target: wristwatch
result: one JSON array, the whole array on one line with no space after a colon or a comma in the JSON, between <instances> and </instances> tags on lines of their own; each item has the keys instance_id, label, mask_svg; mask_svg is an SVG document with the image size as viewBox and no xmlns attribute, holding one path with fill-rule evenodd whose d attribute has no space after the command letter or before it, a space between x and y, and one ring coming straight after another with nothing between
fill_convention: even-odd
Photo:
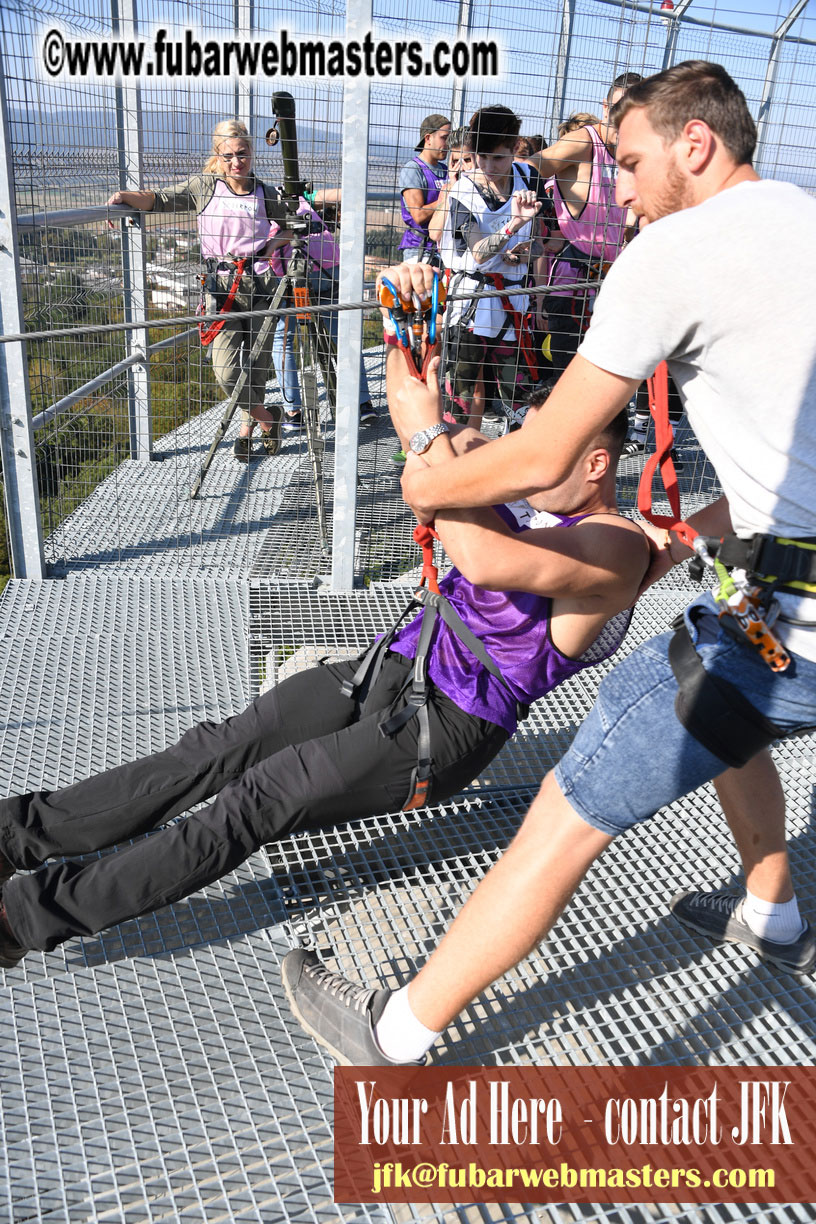
<instances>
[{"instance_id":1,"label":"wristwatch","mask_svg":"<svg viewBox=\"0 0 816 1224\"><path fill-rule=\"evenodd\" d=\"M428 448L434 439L444 433L449 433L449 426L444 422L439 422L425 429L417 432L411 437L409 444L410 450L417 455L423 454Z\"/></svg>"}]
</instances>

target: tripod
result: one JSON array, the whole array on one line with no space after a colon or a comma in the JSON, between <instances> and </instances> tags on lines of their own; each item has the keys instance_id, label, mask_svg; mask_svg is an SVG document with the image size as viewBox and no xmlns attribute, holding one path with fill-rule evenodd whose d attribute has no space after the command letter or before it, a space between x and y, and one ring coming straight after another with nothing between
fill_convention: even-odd
<instances>
[{"instance_id":1,"label":"tripod","mask_svg":"<svg viewBox=\"0 0 816 1224\"><path fill-rule=\"evenodd\" d=\"M275 313L289 297L299 309L295 316L287 316L286 326L295 325L294 341L295 355L303 404L303 417L308 451L314 479L319 532L324 550L329 550L322 476L322 460L324 444L320 431L317 372L319 366L327 392L330 411L334 413L336 394L336 354L334 345L322 319L304 309L310 305L309 267L303 237L311 223L298 218L284 275L279 282L269 306L269 313L262 323L250 354L226 403L223 414L190 494L191 500L197 497L217 449L229 429L239 398L248 378L248 372L263 350L272 329L276 326L279 316Z\"/></svg>"}]
</instances>

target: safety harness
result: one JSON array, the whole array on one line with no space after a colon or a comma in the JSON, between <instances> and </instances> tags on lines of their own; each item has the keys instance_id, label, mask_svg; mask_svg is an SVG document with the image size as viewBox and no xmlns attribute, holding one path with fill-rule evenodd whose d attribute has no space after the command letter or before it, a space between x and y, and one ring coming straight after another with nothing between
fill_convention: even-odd
<instances>
[{"instance_id":1,"label":"safety harness","mask_svg":"<svg viewBox=\"0 0 816 1224\"><path fill-rule=\"evenodd\" d=\"M689 569L699 581L706 567L713 570L719 582L713 593L721 627L738 640L748 644L774 673L785 672L791 659L772 627L781 614L775 591L816 592L816 539L795 540L758 534L744 541L732 533L720 538L702 536L681 518L677 480L671 454L673 436L668 407L668 371L664 361L648 381L649 407L655 424L656 448L644 466L638 492L638 509L649 522L672 531L695 555ZM674 708L680 721L693 736L728 765L740 767L785 732L756 710L733 684L705 670L682 614L673 624L675 633L669 647L669 659L679 686ZM658 467L672 514L657 514L652 507L652 482Z\"/></svg>"},{"instance_id":2,"label":"safety harness","mask_svg":"<svg viewBox=\"0 0 816 1224\"><path fill-rule=\"evenodd\" d=\"M375 683L390 646L403 622L410 613L422 610L422 619L411 676L402 692L407 694L405 705L379 721L378 728L382 736L392 736L416 716L418 721L417 764L412 774L410 791L402 810L409 811L426 805L431 801L433 762L429 710L431 685L428 674L428 659L437 622L439 617L486 670L510 692L516 702L517 719L520 723L529 713L528 707L517 701L501 671L482 643L466 625L448 599L438 589L438 570L433 560L433 541L439 537L430 525L418 524L413 533L423 552L423 565L420 583L409 603L389 631L368 649L352 679L341 686L344 696L356 699L370 691Z\"/></svg>"},{"instance_id":3,"label":"safety harness","mask_svg":"<svg viewBox=\"0 0 816 1224\"><path fill-rule=\"evenodd\" d=\"M408 811L427 805L431 799L433 762L428 705L431 691L428 669L428 660L438 618L442 620L485 669L513 695L519 722L528 715L528 707L517 701L501 671L484 646L464 622L450 602L438 589L438 571L433 555L434 540L439 538L432 525L417 524L412 535L422 551L422 570L419 584L411 599L392 627L365 652L353 677L340 687L344 696L360 701L373 688L389 649L400 627L410 614L422 610L422 619L411 676L399 696L407 692L405 704L379 721L378 728L382 736L392 736L414 717L418 719L417 764L412 774L411 789L402 810ZM435 275L431 297L415 303L401 299L394 285L384 277L381 283L380 301L387 309L412 376L425 381L429 362L436 348L437 316L444 301L444 285L440 288L439 277ZM421 354L423 322L427 316L428 350L423 361ZM412 335L408 336L407 321L409 310L413 316Z\"/></svg>"},{"instance_id":4,"label":"safety harness","mask_svg":"<svg viewBox=\"0 0 816 1224\"><path fill-rule=\"evenodd\" d=\"M244 271L246 259L240 258L234 261L207 259L207 274L200 278L202 286L202 308L204 304L203 296L205 290L216 296L223 292L227 294L219 310L219 315L226 316L232 308ZM221 318L207 323L198 324L201 346L209 346L225 325L227 319ZM228 262L230 267L230 277L225 291L217 288L217 265Z\"/></svg>"}]
</instances>

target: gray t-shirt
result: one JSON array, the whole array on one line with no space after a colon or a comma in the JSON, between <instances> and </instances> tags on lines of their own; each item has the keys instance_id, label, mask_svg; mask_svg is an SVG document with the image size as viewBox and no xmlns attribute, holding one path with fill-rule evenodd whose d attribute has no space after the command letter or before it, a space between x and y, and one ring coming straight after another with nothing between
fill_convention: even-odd
<instances>
[{"instance_id":1,"label":"gray t-shirt","mask_svg":"<svg viewBox=\"0 0 816 1224\"><path fill-rule=\"evenodd\" d=\"M813 297L816 280L816 201L794 185L770 181L746 181L726 189L700 205L663 218L646 228L614 263L598 296L592 322L578 353L597 367L627 377L646 378L664 358L685 403L690 423L716 471L729 502L734 530L741 536L772 532L793 537L816 536L816 332Z\"/></svg>"},{"instance_id":2,"label":"gray t-shirt","mask_svg":"<svg viewBox=\"0 0 816 1224\"><path fill-rule=\"evenodd\" d=\"M414 158L401 168L399 180L399 189L401 193L408 189L417 188L425 192L428 186L428 181L423 171ZM429 168L439 181L440 185L447 179L448 171L446 162L440 162Z\"/></svg>"}]
</instances>

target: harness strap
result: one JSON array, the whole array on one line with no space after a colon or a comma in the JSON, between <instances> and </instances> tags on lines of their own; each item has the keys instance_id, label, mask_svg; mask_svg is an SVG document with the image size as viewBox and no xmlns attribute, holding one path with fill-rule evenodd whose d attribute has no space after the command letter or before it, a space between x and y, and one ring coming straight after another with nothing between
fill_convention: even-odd
<instances>
[{"instance_id":1,"label":"harness strap","mask_svg":"<svg viewBox=\"0 0 816 1224\"><path fill-rule=\"evenodd\" d=\"M791 539L764 535L757 535L748 539L742 539L734 535L728 535L716 544L716 556L724 565L738 567L761 576L766 581L775 583L776 589L788 590L801 593L813 593L816 587L816 538Z\"/></svg>"},{"instance_id":2,"label":"harness strap","mask_svg":"<svg viewBox=\"0 0 816 1224\"><path fill-rule=\"evenodd\" d=\"M521 313L512 303L511 298L503 291L499 299L505 312L510 317L524 359L533 378L537 380L539 375L538 364L533 349L529 329ZM505 278L499 273L486 274L497 290L506 290Z\"/></svg>"},{"instance_id":3,"label":"harness strap","mask_svg":"<svg viewBox=\"0 0 816 1224\"><path fill-rule=\"evenodd\" d=\"M675 624L676 631L669 644L668 657L679 686L675 701L675 711L679 721L699 742L728 766L740 768L759 751L786 734L753 706L733 684L706 671L682 617Z\"/></svg>"},{"instance_id":4,"label":"harness strap","mask_svg":"<svg viewBox=\"0 0 816 1224\"><path fill-rule=\"evenodd\" d=\"M638 488L638 510L651 524L672 530L685 545L692 549L698 532L682 520L677 479L671 453L674 437L669 415L668 396L668 369L665 362L661 362L647 383L650 412L655 425L655 449L644 465ZM654 474L658 466L672 514L664 515L654 512L652 504L652 483Z\"/></svg>"},{"instance_id":5,"label":"harness strap","mask_svg":"<svg viewBox=\"0 0 816 1224\"><path fill-rule=\"evenodd\" d=\"M433 544L439 537L432 524L417 524L413 532L413 539L420 547L422 551L422 567L419 590L415 594L415 600L417 600L426 583L431 592L439 593L438 580L438 569L434 562Z\"/></svg>"},{"instance_id":6,"label":"harness strap","mask_svg":"<svg viewBox=\"0 0 816 1224\"><path fill-rule=\"evenodd\" d=\"M437 617L441 618L491 675L495 678L514 696L503 674L482 643L467 626L445 596L436 589L420 586L391 629L366 651L353 677L341 685L343 696L356 698L364 687L367 693L373 688L390 645L407 613L422 608L422 621L405 704L400 709L381 720L377 729L386 737L395 734L414 717L418 718L417 765L412 775L411 789L403 810L411 810L427 805L431 795L433 762L428 705L430 690L428 663ZM527 716L530 708L516 699L516 713L519 723Z\"/></svg>"},{"instance_id":7,"label":"harness strap","mask_svg":"<svg viewBox=\"0 0 816 1224\"><path fill-rule=\"evenodd\" d=\"M224 315L228 314L232 307L243 275L246 260L242 257L234 262L230 272L231 278L229 282L227 296L218 314ZM207 324L198 324L200 339L202 346L208 346L224 327L226 320L222 318Z\"/></svg>"}]
</instances>

